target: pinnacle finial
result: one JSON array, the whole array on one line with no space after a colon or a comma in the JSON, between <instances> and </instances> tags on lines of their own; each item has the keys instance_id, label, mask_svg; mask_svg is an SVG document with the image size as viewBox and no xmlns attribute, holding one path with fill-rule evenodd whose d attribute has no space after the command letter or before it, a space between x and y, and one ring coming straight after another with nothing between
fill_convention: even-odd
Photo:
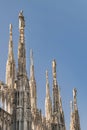
<instances>
[{"instance_id":1,"label":"pinnacle finial","mask_svg":"<svg viewBox=\"0 0 87 130\"><path fill-rule=\"evenodd\" d=\"M75 87L73 90L73 97L74 109L77 109L77 91Z\"/></svg>"},{"instance_id":2,"label":"pinnacle finial","mask_svg":"<svg viewBox=\"0 0 87 130\"><path fill-rule=\"evenodd\" d=\"M12 41L12 24L9 25L9 29L10 39L8 40Z\"/></svg>"},{"instance_id":3,"label":"pinnacle finial","mask_svg":"<svg viewBox=\"0 0 87 130\"><path fill-rule=\"evenodd\" d=\"M12 32L12 24L10 24L9 27L10 32Z\"/></svg>"},{"instance_id":4,"label":"pinnacle finial","mask_svg":"<svg viewBox=\"0 0 87 130\"><path fill-rule=\"evenodd\" d=\"M34 65L33 56L33 52L31 48L30 51L30 64L33 65Z\"/></svg>"},{"instance_id":5,"label":"pinnacle finial","mask_svg":"<svg viewBox=\"0 0 87 130\"><path fill-rule=\"evenodd\" d=\"M46 69L46 82L48 82L48 71Z\"/></svg>"},{"instance_id":6,"label":"pinnacle finial","mask_svg":"<svg viewBox=\"0 0 87 130\"><path fill-rule=\"evenodd\" d=\"M14 56L13 56L12 24L9 25L9 51L8 51L8 58L11 60L14 59ZM10 57L12 57L10 58ZM11 58L13 58L11 59Z\"/></svg>"},{"instance_id":7,"label":"pinnacle finial","mask_svg":"<svg viewBox=\"0 0 87 130\"><path fill-rule=\"evenodd\" d=\"M75 99L77 95L77 91L75 87L73 90L73 96Z\"/></svg>"},{"instance_id":8,"label":"pinnacle finial","mask_svg":"<svg viewBox=\"0 0 87 130\"><path fill-rule=\"evenodd\" d=\"M23 14L23 10L22 10L19 12Z\"/></svg>"},{"instance_id":9,"label":"pinnacle finial","mask_svg":"<svg viewBox=\"0 0 87 130\"><path fill-rule=\"evenodd\" d=\"M21 10L19 14L19 29L24 29L25 25L25 19L24 21L23 11Z\"/></svg>"},{"instance_id":10,"label":"pinnacle finial","mask_svg":"<svg viewBox=\"0 0 87 130\"><path fill-rule=\"evenodd\" d=\"M52 62L52 66L55 67L56 67L56 62L55 58Z\"/></svg>"},{"instance_id":11,"label":"pinnacle finial","mask_svg":"<svg viewBox=\"0 0 87 130\"><path fill-rule=\"evenodd\" d=\"M52 68L53 74L53 78L56 79L56 61L54 59L52 62Z\"/></svg>"},{"instance_id":12,"label":"pinnacle finial","mask_svg":"<svg viewBox=\"0 0 87 130\"><path fill-rule=\"evenodd\" d=\"M22 16L23 16L23 11L22 9L19 13L19 17Z\"/></svg>"}]
</instances>

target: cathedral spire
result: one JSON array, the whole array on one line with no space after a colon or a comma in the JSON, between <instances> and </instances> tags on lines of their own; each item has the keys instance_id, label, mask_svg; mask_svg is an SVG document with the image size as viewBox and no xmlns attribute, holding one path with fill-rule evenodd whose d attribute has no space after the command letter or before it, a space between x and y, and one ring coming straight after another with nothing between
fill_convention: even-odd
<instances>
[{"instance_id":1,"label":"cathedral spire","mask_svg":"<svg viewBox=\"0 0 87 130\"><path fill-rule=\"evenodd\" d=\"M31 110L30 95L30 89L29 82L26 71L26 56L25 45L24 30L25 26L25 22L23 14L23 12L22 10L19 14L19 34L20 32L19 37L18 52L18 67L17 82L17 100L16 115L16 123L17 121L16 127L17 129L15 130L31 130Z\"/></svg>"},{"instance_id":2,"label":"cathedral spire","mask_svg":"<svg viewBox=\"0 0 87 130\"><path fill-rule=\"evenodd\" d=\"M10 24L9 29L9 33L10 31L9 36L10 34L9 39L9 43L8 56L6 67L6 84L11 88L13 88L15 77L15 63L13 51L13 46L12 33L12 24Z\"/></svg>"},{"instance_id":3,"label":"cathedral spire","mask_svg":"<svg viewBox=\"0 0 87 130\"><path fill-rule=\"evenodd\" d=\"M30 51L30 82L29 80L30 87L30 91L31 99L30 97L31 101L31 110L34 111L32 110L37 109L37 97L36 84L34 72L34 66L33 53L32 48Z\"/></svg>"},{"instance_id":4,"label":"cathedral spire","mask_svg":"<svg viewBox=\"0 0 87 130\"><path fill-rule=\"evenodd\" d=\"M46 69L46 92L45 105L45 115L47 120L50 120L51 119L52 111L52 103L50 95L49 85L48 76L48 71Z\"/></svg>"},{"instance_id":5,"label":"cathedral spire","mask_svg":"<svg viewBox=\"0 0 87 130\"><path fill-rule=\"evenodd\" d=\"M77 91L74 87L73 92L73 100L71 108L71 115L70 126L70 130L80 130L80 121L78 109L77 104Z\"/></svg>"},{"instance_id":6,"label":"cathedral spire","mask_svg":"<svg viewBox=\"0 0 87 130\"><path fill-rule=\"evenodd\" d=\"M65 123L64 114L62 106L62 102L60 94L60 91L57 81L56 65L56 61L54 59L52 62L52 66L53 80L53 113L55 121L57 117L57 119L58 119L56 123L53 125L56 125L56 129L59 129L66 130Z\"/></svg>"},{"instance_id":7,"label":"cathedral spire","mask_svg":"<svg viewBox=\"0 0 87 130\"><path fill-rule=\"evenodd\" d=\"M53 81L53 112L58 112L59 110L59 97L58 86L57 81L56 68L56 61L54 59L52 62L52 67Z\"/></svg>"},{"instance_id":8,"label":"cathedral spire","mask_svg":"<svg viewBox=\"0 0 87 130\"><path fill-rule=\"evenodd\" d=\"M26 73L26 55L25 44L24 31L25 26L25 22L23 14L23 12L22 10L19 14L19 31L20 35L19 33L19 39L18 52L18 71L19 75L27 74Z\"/></svg>"},{"instance_id":9,"label":"cathedral spire","mask_svg":"<svg viewBox=\"0 0 87 130\"><path fill-rule=\"evenodd\" d=\"M12 33L12 24L10 24L9 27L9 36L10 34L9 39L9 48L8 55L8 59L12 61L13 60L14 60L13 48L13 44Z\"/></svg>"},{"instance_id":10,"label":"cathedral spire","mask_svg":"<svg viewBox=\"0 0 87 130\"><path fill-rule=\"evenodd\" d=\"M10 41L12 41L12 24L10 24L9 27L10 37Z\"/></svg>"},{"instance_id":11,"label":"cathedral spire","mask_svg":"<svg viewBox=\"0 0 87 130\"><path fill-rule=\"evenodd\" d=\"M52 67L53 79L55 82L55 84L57 84L57 80L56 67L56 61L54 59L52 62Z\"/></svg>"}]
</instances>

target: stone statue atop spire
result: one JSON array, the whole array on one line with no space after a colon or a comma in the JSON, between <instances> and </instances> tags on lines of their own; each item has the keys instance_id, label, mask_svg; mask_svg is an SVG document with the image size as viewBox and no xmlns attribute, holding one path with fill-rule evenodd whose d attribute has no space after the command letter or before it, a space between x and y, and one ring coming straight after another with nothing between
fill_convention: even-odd
<instances>
[{"instance_id":1,"label":"stone statue atop spire","mask_svg":"<svg viewBox=\"0 0 87 130\"><path fill-rule=\"evenodd\" d=\"M74 109L78 110L77 109L77 91L74 87L73 92L73 101Z\"/></svg>"},{"instance_id":2,"label":"stone statue atop spire","mask_svg":"<svg viewBox=\"0 0 87 130\"><path fill-rule=\"evenodd\" d=\"M52 68L53 78L55 81L57 76L56 73L56 61L54 59L52 62Z\"/></svg>"},{"instance_id":3,"label":"stone statue atop spire","mask_svg":"<svg viewBox=\"0 0 87 130\"><path fill-rule=\"evenodd\" d=\"M19 29L26 27L25 26L25 22L23 14L23 13L22 9L19 14Z\"/></svg>"}]
</instances>

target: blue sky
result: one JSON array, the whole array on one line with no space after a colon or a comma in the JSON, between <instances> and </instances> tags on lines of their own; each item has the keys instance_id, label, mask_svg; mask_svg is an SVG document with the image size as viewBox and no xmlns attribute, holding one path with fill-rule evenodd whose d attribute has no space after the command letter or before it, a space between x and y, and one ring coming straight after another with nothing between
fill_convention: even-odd
<instances>
[{"instance_id":1,"label":"blue sky","mask_svg":"<svg viewBox=\"0 0 87 130\"><path fill-rule=\"evenodd\" d=\"M52 60L56 58L57 66L57 78L61 89L61 93L66 122L67 130L69 130L70 112L70 107L69 103L72 98L72 90L75 86L77 88L78 94L77 99L78 97L78 105L80 117L81 127L82 130L86 130L87 126L87 117L86 113L87 107L87 100L86 102L87 94L87 1L85 0L29 0L23 1L21 0L17 1L7 0L9 1L1 0L0 1L0 80L6 81L5 80L5 68L7 57L8 52L9 30L9 24L12 23L13 27L13 35L14 49L14 53L16 61L16 65L17 63L17 51L19 35L18 26L18 14L21 9L22 11L23 9L26 23L25 33L25 37L27 56L27 71L29 76L29 51L32 47L34 54L35 74L37 86L38 107L42 109L43 115L44 113L45 88L45 70L48 69L49 73L49 79L51 91L52 91Z\"/></svg>"}]
</instances>

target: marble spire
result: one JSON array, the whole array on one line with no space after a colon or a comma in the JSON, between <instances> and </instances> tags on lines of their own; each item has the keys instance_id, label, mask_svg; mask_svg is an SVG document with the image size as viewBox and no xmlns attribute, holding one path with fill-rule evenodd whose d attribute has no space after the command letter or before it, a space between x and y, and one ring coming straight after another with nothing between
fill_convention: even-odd
<instances>
[{"instance_id":1,"label":"marble spire","mask_svg":"<svg viewBox=\"0 0 87 130\"><path fill-rule=\"evenodd\" d=\"M13 49L13 44L12 31L12 24L10 24L9 29L9 36L10 34L9 39L9 44L8 53L8 57L6 67L6 84L7 84L9 88L13 88L15 79L15 63Z\"/></svg>"}]
</instances>

